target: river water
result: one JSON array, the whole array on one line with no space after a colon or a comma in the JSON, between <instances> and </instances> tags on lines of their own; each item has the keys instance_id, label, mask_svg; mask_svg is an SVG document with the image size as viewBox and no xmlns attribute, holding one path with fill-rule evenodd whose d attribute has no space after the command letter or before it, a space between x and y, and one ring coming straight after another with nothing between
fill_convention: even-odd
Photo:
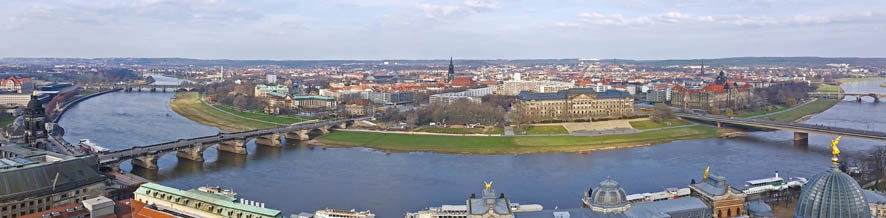
<instances>
[{"instance_id":1,"label":"river water","mask_svg":"<svg viewBox=\"0 0 886 218\"><path fill-rule=\"evenodd\" d=\"M680 141L642 148L591 152L587 154L567 153L512 155L458 155L417 152L409 153L388 153L366 148L323 148L291 143L281 148L269 148L248 143L249 154L244 156L218 152L214 149L207 149L204 163L180 161L171 153L157 161L161 169L153 172L137 171L133 172L171 187L187 189L205 185L216 185L233 189L245 198L266 203L267 207L282 210L285 214L310 211L327 208L371 210L380 217L402 217L404 213L442 204L462 204L471 193L480 193L484 181L494 181L494 188L510 197L513 202L542 204L547 209L578 207L584 191L608 177L616 179L628 193L656 192L668 187L684 187L693 179L699 179L705 167L710 166L713 172L726 176L731 184L738 186L747 180L768 177L778 170L782 177L804 176L808 178L829 168L829 136L811 135L809 147L793 146L791 132L754 132L745 137ZM219 133L219 129L198 124L174 113L168 106L172 93L116 92L86 100L68 111L59 123L66 129L65 140L72 141L87 138L113 150ZM886 131L886 103L874 104L869 97L861 104L849 99L804 122L826 125ZM886 142L849 138L841 141L841 149L851 157L877 146L885 146ZM845 84L846 92L886 92L876 81ZM155 76L159 83L177 83L177 79ZM125 163L120 166L126 171L132 167Z\"/></svg>"}]
</instances>

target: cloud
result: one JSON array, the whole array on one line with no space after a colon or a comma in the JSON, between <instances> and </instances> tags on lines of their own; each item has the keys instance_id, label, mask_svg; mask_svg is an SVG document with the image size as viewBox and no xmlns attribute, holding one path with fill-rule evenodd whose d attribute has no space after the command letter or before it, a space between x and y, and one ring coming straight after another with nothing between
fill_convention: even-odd
<instances>
[{"instance_id":1,"label":"cloud","mask_svg":"<svg viewBox=\"0 0 886 218\"><path fill-rule=\"evenodd\" d=\"M490 0L465 0L461 3L457 4L437 4L424 2L416 3L416 8L419 9L425 18L434 19L445 19L457 16L463 16L472 14L500 9L502 7L498 3Z\"/></svg>"},{"instance_id":2,"label":"cloud","mask_svg":"<svg viewBox=\"0 0 886 218\"><path fill-rule=\"evenodd\" d=\"M692 18L690 15L672 11L664 13L647 16L626 17L620 14L615 14L605 15L597 12L583 13L578 15L578 23L590 24L592 25L615 26L626 26L651 25L665 23L678 23Z\"/></svg>"},{"instance_id":3,"label":"cloud","mask_svg":"<svg viewBox=\"0 0 886 218\"><path fill-rule=\"evenodd\" d=\"M877 22L886 21L886 16L882 13L872 11L828 16L820 15L808 15L802 14L783 16L755 16L741 15L695 16L679 12L669 11L670 12L640 16L627 17L620 14L603 14L596 12L586 12L577 15L575 21L568 21L554 22L554 26L561 27L600 26L610 26L633 27L678 24L715 24L729 26L771 26L775 25L790 26L815 25L821 25L837 23L850 23Z\"/></svg>"}]
</instances>

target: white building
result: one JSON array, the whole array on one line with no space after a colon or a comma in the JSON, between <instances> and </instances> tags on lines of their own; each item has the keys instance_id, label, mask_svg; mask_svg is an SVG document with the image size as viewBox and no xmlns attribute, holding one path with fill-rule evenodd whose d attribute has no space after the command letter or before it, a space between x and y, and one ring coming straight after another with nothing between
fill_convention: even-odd
<instances>
[{"instance_id":1,"label":"white building","mask_svg":"<svg viewBox=\"0 0 886 218\"><path fill-rule=\"evenodd\" d=\"M470 89L460 92L444 93L431 95L429 100L431 104L450 104L459 100L464 99L476 103L482 103L482 97L492 95L494 91L494 87L484 87L486 88Z\"/></svg>"},{"instance_id":2,"label":"white building","mask_svg":"<svg viewBox=\"0 0 886 218\"><path fill-rule=\"evenodd\" d=\"M514 80L512 81L506 81L495 89L494 94L501 95L508 95L513 96L518 95L521 91L526 91L538 93L551 93L572 88L576 86L572 82L552 81L530 81Z\"/></svg>"}]
</instances>

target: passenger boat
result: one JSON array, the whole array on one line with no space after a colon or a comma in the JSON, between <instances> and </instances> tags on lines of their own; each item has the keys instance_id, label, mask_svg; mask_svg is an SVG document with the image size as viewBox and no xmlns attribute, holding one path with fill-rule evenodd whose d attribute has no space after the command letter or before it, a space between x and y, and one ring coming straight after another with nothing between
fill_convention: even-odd
<instances>
[{"instance_id":1,"label":"passenger boat","mask_svg":"<svg viewBox=\"0 0 886 218\"><path fill-rule=\"evenodd\" d=\"M88 153L100 153L109 151L109 149L102 147L95 143L94 143L87 139L80 139L79 144L80 149Z\"/></svg>"},{"instance_id":2,"label":"passenger boat","mask_svg":"<svg viewBox=\"0 0 886 218\"><path fill-rule=\"evenodd\" d=\"M218 186L200 186L202 187L198 187L198 190L203 192L221 195L234 198L235 196L236 198L237 193L229 189L225 189L221 188Z\"/></svg>"},{"instance_id":3,"label":"passenger boat","mask_svg":"<svg viewBox=\"0 0 886 218\"><path fill-rule=\"evenodd\" d=\"M809 181L805 178L801 177L793 177L786 181L783 178L779 177L777 170L774 177L752 180L746 182L743 192L747 194L754 194L767 192L772 191L779 191L794 187L801 187Z\"/></svg>"},{"instance_id":4,"label":"passenger boat","mask_svg":"<svg viewBox=\"0 0 886 218\"><path fill-rule=\"evenodd\" d=\"M315 212L313 218L373 218L376 216L369 211L357 211L353 209L349 211L333 209L325 209L323 210L319 210Z\"/></svg>"}]
</instances>

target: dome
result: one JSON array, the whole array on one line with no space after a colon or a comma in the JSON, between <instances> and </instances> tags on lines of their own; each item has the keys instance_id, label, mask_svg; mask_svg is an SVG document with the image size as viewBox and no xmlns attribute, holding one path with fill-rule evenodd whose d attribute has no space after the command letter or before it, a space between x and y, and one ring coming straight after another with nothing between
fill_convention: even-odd
<instances>
[{"instance_id":1,"label":"dome","mask_svg":"<svg viewBox=\"0 0 886 218\"><path fill-rule=\"evenodd\" d=\"M45 113L44 109L36 94L32 94L27 106L25 109L25 115L41 116Z\"/></svg>"},{"instance_id":2,"label":"dome","mask_svg":"<svg viewBox=\"0 0 886 218\"><path fill-rule=\"evenodd\" d=\"M607 178L607 179L601 182L596 188L592 189L587 197L586 202L593 209L603 209L622 208L626 209L627 203L625 191L619 185L616 181Z\"/></svg>"},{"instance_id":3,"label":"dome","mask_svg":"<svg viewBox=\"0 0 886 218\"><path fill-rule=\"evenodd\" d=\"M832 217L849 218L862 217L866 218L871 217L870 209L861 188L855 180L838 169L835 163L833 168L814 177L808 183L803 186L797 205L794 218L825 218Z\"/></svg>"}]
</instances>

